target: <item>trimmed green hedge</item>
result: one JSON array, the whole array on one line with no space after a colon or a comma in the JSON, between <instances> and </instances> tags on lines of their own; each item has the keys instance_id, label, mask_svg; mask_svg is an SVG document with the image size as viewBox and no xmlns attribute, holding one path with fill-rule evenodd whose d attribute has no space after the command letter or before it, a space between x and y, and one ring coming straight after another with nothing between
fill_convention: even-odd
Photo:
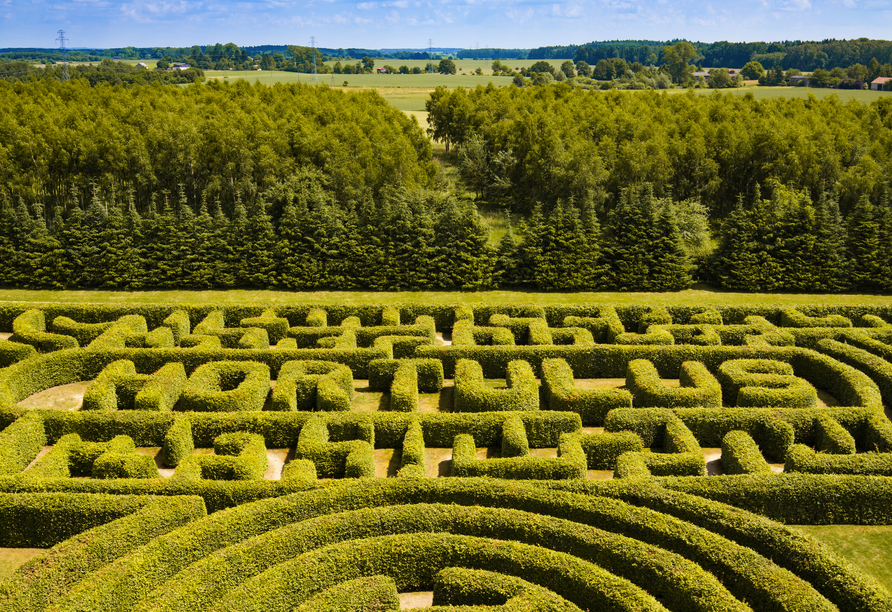
<instances>
[{"instance_id":1,"label":"trimmed green hedge","mask_svg":"<svg viewBox=\"0 0 892 612\"><path fill-rule=\"evenodd\" d=\"M144 411L171 411L174 407L179 398L187 380L185 369L182 363L167 363L150 376L134 398L133 410Z\"/></svg>"},{"instance_id":2,"label":"trimmed green hedge","mask_svg":"<svg viewBox=\"0 0 892 612\"><path fill-rule=\"evenodd\" d=\"M411 361L415 366L417 373L418 392L433 393L439 392L443 388L444 380L443 365L438 359L412 359ZM369 388L376 391L389 391L393 384L394 376L397 370L406 360L386 359L373 360L369 365Z\"/></svg>"},{"instance_id":3,"label":"trimmed green hedge","mask_svg":"<svg viewBox=\"0 0 892 612\"><path fill-rule=\"evenodd\" d=\"M817 407L817 394L813 386L806 381L793 375L793 366L788 363L766 359L737 359L726 361L720 365L717 373L726 403L740 407L763 407L768 406L798 408Z\"/></svg>"},{"instance_id":4,"label":"trimmed green hedge","mask_svg":"<svg viewBox=\"0 0 892 612\"><path fill-rule=\"evenodd\" d=\"M851 434L834 419L826 414L822 414L816 419L815 426L815 450L826 453L835 454L847 454L852 455L856 453L856 444L854 439Z\"/></svg>"},{"instance_id":5,"label":"trimmed green hedge","mask_svg":"<svg viewBox=\"0 0 892 612\"><path fill-rule=\"evenodd\" d=\"M263 363L248 361L219 361L203 364L196 369L185 384L177 407L181 410L215 412L250 411L262 410L270 389L270 367Z\"/></svg>"},{"instance_id":6,"label":"trimmed green hedge","mask_svg":"<svg viewBox=\"0 0 892 612\"><path fill-rule=\"evenodd\" d=\"M602 426L607 413L616 408L632 407L632 394L624 389L581 389L576 387L572 369L564 359L543 359L542 364L542 393L545 408L551 410L576 412L580 415L583 426Z\"/></svg>"},{"instance_id":7,"label":"trimmed green hedge","mask_svg":"<svg viewBox=\"0 0 892 612\"><path fill-rule=\"evenodd\" d=\"M484 381L483 371L479 363L468 360L462 360L457 364L454 380L454 412L480 412L526 410L539 410L539 386L529 362L519 360L510 362L507 366L507 389L497 389L487 386Z\"/></svg>"},{"instance_id":8,"label":"trimmed green hedge","mask_svg":"<svg viewBox=\"0 0 892 612\"><path fill-rule=\"evenodd\" d=\"M434 576L433 595L434 606L451 606L450 610L461 612L460 606L468 606L468 610L479 610L479 605L498 606L505 612L581 612L580 608L552 591L545 589L520 578L486 570L479 570L456 567L451 567L443 570Z\"/></svg>"},{"instance_id":9,"label":"trimmed green hedge","mask_svg":"<svg viewBox=\"0 0 892 612\"><path fill-rule=\"evenodd\" d=\"M204 504L199 496L182 496L170 498L143 497L119 495L41 494L0 495L0 513L6 514L10 506L7 502L12 499L13 514L17 514L26 528L18 533L15 540L18 546L54 546L38 555L19 568L8 580L0 584L0 607L11 612L30 612L46 609L62 599L74 585L88 579L92 572L99 570L153 540L206 515ZM3 526L12 524L8 521L2 521Z\"/></svg>"},{"instance_id":10,"label":"trimmed green hedge","mask_svg":"<svg viewBox=\"0 0 892 612\"><path fill-rule=\"evenodd\" d=\"M639 407L707 407L720 408L722 404L722 389L717 380L702 363L689 361L682 363L679 376L681 386L677 388L668 387L662 381L654 365L649 360L634 360L629 362L626 378L626 385L634 398L634 404Z\"/></svg>"},{"instance_id":11,"label":"trimmed green hedge","mask_svg":"<svg viewBox=\"0 0 892 612\"><path fill-rule=\"evenodd\" d=\"M353 374L349 367L332 362L320 361L294 361L283 364L278 373L276 387L272 394L270 410L279 411L349 411L354 394Z\"/></svg>"},{"instance_id":12,"label":"trimmed green hedge","mask_svg":"<svg viewBox=\"0 0 892 612\"><path fill-rule=\"evenodd\" d=\"M820 453L802 444L794 444L788 452L785 465L785 472L798 472L812 474L856 475L881 476L892 476L892 453L879 453L873 452L854 454L838 454Z\"/></svg>"},{"instance_id":13,"label":"trimmed green hedge","mask_svg":"<svg viewBox=\"0 0 892 612\"><path fill-rule=\"evenodd\" d=\"M294 612L379 612L398 611L400 607L400 599L396 584L391 577L383 575L377 575L344 581L320 592L310 598L294 609Z\"/></svg>"},{"instance_id":14,"label":"trimmed green hedge","mask_svg":"<svg viewBox=\"0 0 892 612\"><path fill-rule=\"evenodd\" d=\"M812 317L805 315L794 308L785 308L780 311L780 324L782 327L805 328L846 327L852 327L852 323L850 319L841 315L829 315L822 317Z\"/></svg>"},{"instance_id":15,"label":"trimmed green hedge","mask_svg":"<svg viewBox=\"0 0 892 612\"><path fill-rule=\"evenodd\" d=\"M374 476L374 455L373 450L375 442L374 427L365 422L359 423L357 428L360 439L333 442L329 441L329 427L322 418L315 416L308 419L301 429L296 448L296 458L312 460L316 468L317 478L369 478Z\"/></svg>"},{"instance_id":16,"label":"trimmed green hedge","mask_svg":"<svg viewBox=\"0 0 892 612\"><path fill-rule=\"evenodd\" d=\"M580 443L586 455L588 469L597 470L608 470L616 468L617 460L623 454L629 452L643 452L643 445L641 439L636 433L629 431L620 431L622 432L584 434L580 436Z\"/></svg>"},{"instance_id":17,"label":"trimmed green hedge","mask_svg":"<svg viewBox=\"0 0 892 612\"><path fill-rule=\"evenodd\" d=\"M501 458L520 457L524 457L529 456L529 444L524 423L519 416L514 415L505 420L502 425L502 433Z\"/></svg>"},{"instance_id":18,"label":"trimmed green hedge","mask_svg":"<svg viewBox=\"0 0 892 612\"><path fill-rule=\"evenodd\" d=\"M892 405L892 364L888 361L892 356L892 349L887 345L876 340L864 337L860 338L853 337L845 339L857 346L852 346L830 339L825 339L818 342L817 350L839 361L847 364L867 374L878 386L884 402Z\"/></svg>"},{"instance_id":19,"label":"trimmed green hedge","mask_svg":"<svg viewBox=\"0 0 892 612\"><path fill-rule=\"evenodd\" d=\"M262 480L268 465L266 446L263 437L257 434L242 432L219 435L214 441L214 455L189 455L180 461L173 478L180 480L195 480L199 479L214 480Z\"/></svg>"},{"instance_id":20,"label":"trimmed green hedge","mask_svg":"<svg viewBox=\"0 0 892 612\"><path fill-rule=\"evenodd\" d=\"M773 473L770 466L764 458L757 444L747 432L739 430L734 430L723 436L721 448L721 462L723 471L725 475L744 474L769 474Z\"/></svg>"},{"instance_id":21,"label":"trimmed green hedge","mask_svg":"<svg viewBox=\"0 0 892 612\"><path fill-rule=\"evenodd\" d=\"M6 340L0 340L0 368L7 367L21 361L35 356L37 352L33 346L27 344L23 344Z\"/></svg>"},{"instance_id":22,"label":"trimmed green hedge","mask_svg":"<svg viewBox=\"0 0 892 612\"><path fill-rule=\"evenodd\" d=\"M580 444L579 436L575 434L563 434L558 444L558 458L521 456L493 459L476 459L476 444L472 435L462 434L455 437L452 458L452 475L459 477L485 476L494 478L551 480L573 478L585 478L587 467L586 456Z\"/></svg>"},{"instance_id":23,"label":"trimmed green hedge","mask_svg":"<svg viewBox=\"0 0 892 612\"><path fill-rule=\"evenodd\" d=\"M77 340L70 336L46 332L45 314L43 310L35 309L30 309L18 315L13 321L11 326L13 333L9 340L33 346L38 352L45 353L79 347Z\"/></svg>"},{"instance_id":24,"label":"trimmed green hedge","mask_svg":"<svg viewBox=\"0 0 892 612\"><path fill-rule=\"evenodd\" d=\"M0 476L20 473L33 461L48 442L43 419L39 413L28 413L18 419L0 432Z\"/></svg>"},{"instance_id":25,"label":"trimmed green hedge","mask_svg":"<svg viewBox=\"0 0 892 612\"><path fill-rule=\"evenodd\" d=\"M264 311L259 317L249 317L241 319L240 326L244 328L260 328L266 330L268 337L268 343L277 344L281 339L285 338L290 327L288 319L281 317L277 317L274 309L270 308Z\"/></svg>"},{"instance_id":26,"label":"trimmed green hedge","mask_svg":"<svg viewBox=\"0 0 892 612\"><path fill-rule=\"evenodd\" d=\"M463 319L456 321L452 331L452 346L458 347L463 346L515 346L516 342L515 335L507 327L479 327L474 325L472 320Z\"/></svg>"}]
</instances>

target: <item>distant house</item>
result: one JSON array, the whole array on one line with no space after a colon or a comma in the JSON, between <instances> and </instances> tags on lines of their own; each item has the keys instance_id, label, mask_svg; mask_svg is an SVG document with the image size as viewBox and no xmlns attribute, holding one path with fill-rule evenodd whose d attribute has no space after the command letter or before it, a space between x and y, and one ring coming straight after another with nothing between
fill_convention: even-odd
<instances>
[{"instance_id":1,"label":"distant house","mask_svg":"<svg viewBox=\"0 0 892 612\"><path fill-rule=\"evenodd\" d=\"M709 79L709 73L705 71L697 71L692 73L692 78L697 79L701 77L705 79Z\"/></svg>"},{"instance_id":2,"label":"distant house","mask_svg":"<svg viewBox=\"0 0 892 612\"><path fill-rule=\"evenodd\" d=\"M806 75L795 75L790 77L790 85L795 87L800 85L808 87L810 82L810 77Z\"/></svg>"},{"instance_id":3,"label":"distant house","mask_svg":"<svg viewBox=\"0 0 892 612\"><path fill-rule=\"evenodd\" d=\"M147 69L148 69L148 65L147 64L143 62L139 62L136 66L136 68Z\"/></svg>"},{"instance_id":4,"label":"distant house","mask_svg":"<svg viewBox=\"0 0 892 612\"><path fill-rule=\"evenodd\" d=\"M175 63L168 69L171 70L186 70L190 69L190 65L189 64L181 63Z\"/></svg>"},{"instance_id":5,"label":"distant house","mask_svg":"<svg viewBox=\"0 0 892 612\"><path fill-rule=\"evenodd\" d=\"M875 79L870 83L870 89L879 91L883 90L884 86L887 82L892 81L892 77L879 77Z\"/></svg>"},{"instance_id":6,"label":"distant house","mask_svg":"<svg viewBox=\"0 0 892 612\"><path fill-rule=\"evenodd\" d=\"M387 69L385 68L377 68L376 70L378 74L383 74L387 73Z\"/></svg>"}]
</instances>

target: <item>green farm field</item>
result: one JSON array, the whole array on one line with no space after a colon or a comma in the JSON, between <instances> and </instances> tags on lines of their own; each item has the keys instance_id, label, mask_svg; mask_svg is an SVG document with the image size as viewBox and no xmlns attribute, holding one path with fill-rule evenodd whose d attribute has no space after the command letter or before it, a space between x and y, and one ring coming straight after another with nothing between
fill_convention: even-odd
<instances>
[{"instance_id":1,"label":"green farm field","mask_svg":"<svg viewBox=\"0 0 892 612\"><path fill-rule=\"evenodd\" d=\"M567 293L504 291L450 292L422 291L387 292L339 291L295 292L264 290L233 290L217 291L163 290L138 292L90 290L24 290L0 289L0 302L35 302L124 304L129 303L185 303L199 305L257 304L280 305L296 303L321 305L398 304L403 303L489 305L514 304L552 305L567 304L667 306L749 305L755 303L774 306L821 305L852 305L877 306L889 304L890 297L882 295L836 294L769 294L724 292L707 288L696 288L672 293L614 292L589 292Z\"/></svg>"}]
</instances>

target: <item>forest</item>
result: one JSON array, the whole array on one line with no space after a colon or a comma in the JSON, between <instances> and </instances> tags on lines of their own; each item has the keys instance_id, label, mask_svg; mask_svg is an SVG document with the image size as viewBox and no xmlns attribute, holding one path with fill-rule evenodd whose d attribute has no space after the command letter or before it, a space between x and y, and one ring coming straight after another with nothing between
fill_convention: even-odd
<instances>
[{"instance_id":1,"label":"forest","mask_svg":"<svg viewBox=\"0 0 892 612\"><path fill-rule=\"evenodd\" d=\"M523 287L545 290L676 290L704 280L729 289L819 291L892 290L892 260L884 247L892 233L892 98L866 104L818 98L757 100L751 96L579 91L565 85L435 90L429 101L429 135L452 148L435 156L429 138L417 123L372 91L350 92L306 85L193 84L182 88L40 81L0 85L0 285L21 287L120 288L280 287L290 289L467 289ZM496 240L477 208L508 218L507 232Z\"/></svg>"}]
</instances>

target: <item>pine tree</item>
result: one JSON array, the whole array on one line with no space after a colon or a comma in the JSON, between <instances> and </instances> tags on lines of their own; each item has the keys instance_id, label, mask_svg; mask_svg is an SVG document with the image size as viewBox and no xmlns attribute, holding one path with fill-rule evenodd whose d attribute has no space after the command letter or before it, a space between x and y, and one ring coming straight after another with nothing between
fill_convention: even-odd
<instances>
[{"instance_id":1,"label":"pine tree","mask_svg":"<svg viewBox=\"0 0 892 612\"><path fill-rule=\"evenodd\" d=\"M250 246L248 241L247 226L247 216L240 192L236 198L228 233L228 242L231 258L229 262L234 282L236 287L250 287L250 274L247 268Z\"/></svg>"},{"instance_id":2,"label":"pine tree","mask_svg":"<svg viewBox=\"0 0 892 612\"><path fill-rule=\"evenodd\" d=\"M536 284L537 270L543 251L543 236L546 223L542 213L541 204L536 203L530 216L526 219L522 229L523 240L518 249L518 255L517 278L518 284L532 286Z\"/></svg>"},{"instance_id":3,"label":"pine tree","mask_svg":"<svg viewBox=\"0 0 892 612\"><path fill-rule=\"evenodd\" d=\"M0 189L0 285L11 286L15 284L16 275L15 271L16 245L15 236L17 223L8 195L5 190Z\"/></svg>"},{"instance_id":4,"label":"pine tree","mask_svg":"<svg viewBox=\"0 0 892 612\"><path fill-rule=\"evenodd\" d=\"M602 262L601 241L601 228L595 213L594 204L591 197L587 197L583 203L581 214L582 229L585 242L584 249L585 256L583 260L584 271L583 276L583 285L585 289L590 291L605 287L608 283L609 277L609 267Z\"/></svg>"},{"instance_id":5,"label":"pine tree","mask_svg":"<svg viewBox=\"0 0 892 612\"><path fill-rule=\"evenodd\" d=\"M282 211L277 233L276 251L277 285L286 289L297 290L304 288L304 270L303 237L293 195L289 195Z\"/></svg>"},{"instance_id":6,"label":"pine tree","mask_svg":"<svg viewBox=\"0 0 892 612\"><path fill-rule=\"evenodd\" d=\"M212 220L212 233L210 245L207 249L207 259L212 271L212 286L222 288L231 288L236 284L235 263L235 256L230 238L230 222L223 211L219 200L215 199L210 212Z\"/></svg>"},{"instance_id":7,"label":"pine tree","mask_svg":"<svg viewBox=\"0 0 892 612\"><path fill-rule=\"evenodd\" d=\"M653 231L656 220L653 207L652 192L648 188L643 195L635 187L623 190L619 204L614 211L609 224L609 240L606 252L610 266L612 287L621 290L649 290L650 284L652 258L651 254Z\"/></svg>"},{"instance_id":8,"label":"pine tree","mask_svg":"<svg viewBox=\"0 0 892 612\"><path fill-rule=\"evenodd\" d=\"M82 274L85 264L86 255L84 251L86 238L84 213L79 204L76 189L72 186L71 192L72 206L68 216L63 223L55 222L54 226L58 240L64 253L64 258L62 263L63 275L62 283L67 288L76 288L83 287L82 280Z\"/></svg>"},{"instance_id":9,"label":"pine tree","mask_svg":"<svg viewBox=\"0 0 892 612\"><path fill-rule=\"evenodd\" d=\"M874 290L880 288L884 264L883 260L885 248L882 242L882 234L877 212L867 195L862 195L855 207L849 220L848 243L847 251L850 255L850 277L851 283L854 288L865 290Z\"/></svg>"},{"instance_id":10,"label":"pine tree","mask_svg":"<svg viewBox=\"0 0 892 612\"><path fill-rule=\"evenodd\" d=\"M814 260L817 238L815 231L815 212L807 195L794 193L784 190L783 196L776 195L774 199L778 202L778 212L775 231L777 239L773 253L773 257L780 267L780 273L777 279L777 289L797 291L815 291L815 273L818 262Z\"/></svg>"},{"instance_id":11,"label":"pine tree","mask_svg":"<svg viewBox=\"0 0 892 612\"><path fill-rule=\"evenodd\" d=\"M143 257L144 246L143 231L143 221L136 208L134 194L132 189L128 192L127 205L127 209L125 215L125 230L131 242L134 271L131 281L127 289L141 289L145 282L145 267Z\"/></svg>"},{"instance_id":12,"label":"pine tree","mask_svg":"<svg viewBox=\"0 0 892 612\"><path fill-rule=\"evenodd\" d=\"M838 200L824 192L819 200L815 213L815 233L816 239L813 260L815 264L814 279L815 285L814 290L825 292L840 292L848 286L848 265L846 251L847 233L839 209Z\"/></svg>"},{"instance_id":13,"label":"pine tree","mask_svg":"<svg viewBox=\"0 0 892 612\"><path fill-rule=\"evenodd\" d=\"M111 288L130 288L138 280L139 272L138 255L121 206L113 202L109 208L109 214L101 234L100 241L101 245L98 258L103 264L100 286Z\"/></svg>"},{"instance_id":14,"label":"pine tree","mask_svg":"<svg viewBox=\"0 0 892 612\"><path fill-rule=\"evenodd\" d=\"M247 221L248 248L245 254L246 279L250 287L269 288L275 286L275 258L274 254L276 243L274 228L266 209L266 204L262 197L257 197Z\"/></svg>"},{"instance_id":15,"label":"pine tree","mask_svg":"<svg viewBox=\"0 0 892 612\"><path fill-rule=\"evenodd\" d=\"M189 284L194 287L201 288L214 288L214 272L212 254L212 249L214 242L213 219L208 211L206 198L202 197L199 212L192 223L195 240L194 250L190 258L190 271Z\"/></svg>"},{"instance_id":16,"label":"pine tree","mask_svg":"<svg viewBox=\"0 0 892 612\"><path fill-rule=\"evenodd\" d=\"M92 197L84 218L83 236L85 243L83 247L83 258L84 266L80 285L87 287L97 287L102 286L106 268L104 257L104 251L109 247L102 242L108 213L106 203L101 199L98 187L94 185Z\"/></svg>"},{"instance_id":17,"label":"pine tree","mask_svg":"<svg viewBox=\"0 0 892 612\"><path fill-rule=\"evenodd\" d=\"M62 280L64 273L62 266L63 255L60 243L49 233L43 214L44 204L35 204L34 209L34 221L32 225L32 230L26 238L24 252L28 259L24 271L23 286L38 288L48 288L57 289L62 288Z\"/></svg>"},{"instance_id":18,"label":"pine tree","mask_svg":"<svg viewBox=\"0 0 892 612\"><path fill-rule=\"evenodd\" d=\"M511 288L516 286L519 282L519 274L518 269L519 263L520 249L509 223L506 233L501 238L496 254L494 277L494 285L498 288Z\"/></svg>"},{"instance_id":19,"label":"pine tree","mask_svg":"<svg viewBox=\"0 0 892 612\"><path fill-rule=\"evenodd\" d=\"M449 197L438 216L434 236L434 242L437 253L433 260L435 273L430 286L439 289L455 288L462 289L479 289L491 286L493 281L493 255L487 245L488 237L475 205L471 202L458 203L453 197Z\"/></svg>"},{"instance_id":20,"label":"pine tree","mask_svg":"<svg viewBox=\"0 0 892 612\"><path fill-rule=\"evenodd\" d=\"M586 287L588 258L586 239L575 208L559 200L549 216L542 233L542 251L536 270L536 284L538 288L547 290L576 291Z\"/></svg>"},{"instance_id":21,"label":"pine tree","mask_svg":"<svg viewBox=\"0 0 892 612\"><path fill-rule=\"evenodd\" d=\"M676 291L684 289L690 286L691 278L688 271L689 267L686 253L682 245L682 239L672 207L667 205L661 212L657 218L655 229L656 238L653 243L650 285L650 291Z\"/></svg>"}]
</instances>

